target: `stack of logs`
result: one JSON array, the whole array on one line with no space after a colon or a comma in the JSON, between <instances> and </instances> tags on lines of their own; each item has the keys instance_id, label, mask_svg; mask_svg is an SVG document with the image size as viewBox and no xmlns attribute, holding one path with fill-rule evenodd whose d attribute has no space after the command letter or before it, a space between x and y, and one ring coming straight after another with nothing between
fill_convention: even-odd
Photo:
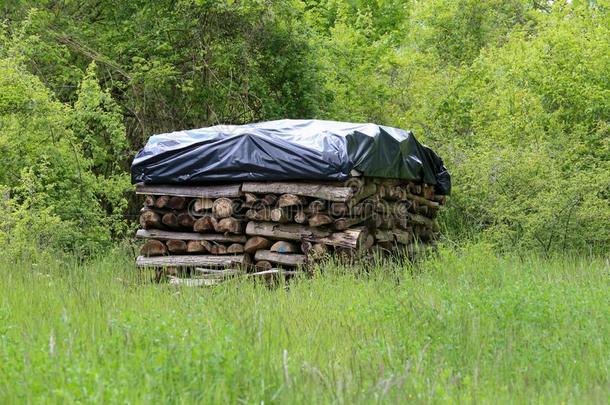
<instances>
[{"instance_id":1,"label":"stack of logs","mask_svg":"<svg viewBox=\"0 0 610 405\"><path fill-rule=\"evenodd\" d=\"M436 218L440 208L445 202L445 196L435 194L434 186L390 179L354 177L345 182L323 183L299 182L251 182L234 184L201 186L138 185L136 193L146 195L140 218L140 227L136 236L146 240L137 261L137 266L170 269L184 268L190 273L213 274L271 274L275 272L292 272L308 269L315 259L328 255L350 259L368 257L393 253L412 255L427 245L433 244L439 230Z\"/></svg>"}]
</instances>

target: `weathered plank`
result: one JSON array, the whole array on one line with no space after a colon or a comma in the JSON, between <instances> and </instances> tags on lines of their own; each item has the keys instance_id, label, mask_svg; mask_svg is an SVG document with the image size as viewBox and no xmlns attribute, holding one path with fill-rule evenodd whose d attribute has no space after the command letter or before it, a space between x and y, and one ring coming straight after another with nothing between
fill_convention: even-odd
<instances>
[{"instance_id":1,"label":"weathered plank","mask_svg":"<svg viewBox=\"0 0 610 405\"><path fill-rule=\"evenodd\" d=\"M295 254L281 253L273 252L269 250L258 250L255 255L255 261L267 261L273 263L294 266L301 265L305 263L305 255L301 254Z\"/></svg>"},{"instance_id":2,"label":"weathered plank","mask_svg":"<svg viewBox=\"0 0 610 405\"><path fill-rule=\"evenodd\" d=\"M294 224L282 224L270 222L256 222L252 221L247 224L246 231L246 235L261 236L274 239L285 240L295 240L299 241L305 237L323 237L331 235L331 231L325 229L315 228Z\"/></svg>"},{"instance_id":3,"label":"weathered plank","mask_svg":"<svg viewBox=\"0 0 610 405\"><path fill-rule=\"evenodd\" d=\"M208 266L215 267L224 267L244 265L249 264L249 259L247 255L236 255L232 256L228 255L223 256L217 255L178 255L174 256L162 256L152 257L138 256L136 260L136 266L141 267L204 267Z\"/></svg>"},{"instance_id":4,"label":"weathered plank","mask_svg":"<svg viewBox=\"0 0 610 405\"><path fill-rule=\"evenodd\" d=\"M197 186L158 185L152 185L138 184L136 187L136 194L157 195L177 196L188 197L211 198L228 197L228 198L241 196L241 184L219 185Z\"/></svg>"},{"instance_id":5,"label":"weathered plank","mask_svg":"<svg viewBox=\"0 0 610 405\"><path fill-rule=\"evenodd\" d=\"M191 232L176 232L153 229L146 230L141 229L136 232L136 238L142 239L175 240L203 240L221 242L246 243L247 238L243 235L208 234Z\"/></svg>"},{"instance_id":6,"label":"weathered plank","mask_svg":"<svg viewBox=\"0 0 610 405\"><path fill-rule=\"evenodd\" d=\"M310 183L286 182L247 182L242 185L242 192L262 193L291 194L311 197L334 201L345 202L350 200L354 194L353 190L349 187Z\"/></svg>"}]
</instances>

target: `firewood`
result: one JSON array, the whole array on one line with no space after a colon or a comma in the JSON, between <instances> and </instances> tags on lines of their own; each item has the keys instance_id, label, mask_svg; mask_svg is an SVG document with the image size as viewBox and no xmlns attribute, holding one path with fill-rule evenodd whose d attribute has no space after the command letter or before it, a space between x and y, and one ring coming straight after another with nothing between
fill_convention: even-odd
<instances>
[{"instance_id":1,"label":"firewood","mask_svg":"<svg viewBox=\"0 0 610 405\"><path fill-rule=\"evenodd\" d=\"M328 204L327 201L320 199L316 199L309 204L308 207L310 213L313 214L326 210L328 208Z\"/></svg>"},{"instance_id":2,"label":"firewood","mask_svg":"<svg viewBox=\"0 0 610 405\"><path fill-rule=\"evenodd\" d=\"M347 229L353 226L366 221L370 218L367 217L346 217L342 218L339 218L333 221L333 228L340 231Z\"/></svg>"},{"instance_id":3,"label":"firewood","mask_svg":"<svg viewBox=\"0 0 610 405\"><path fill-rule=\"evenodd\" d=\"M447 199L446 195L444 195L436 194L433 199L433 201L437 202L441 205L445 205L446 203L446 199Z\"/></svg>"},{"instance_id":4,"label":"firewood","mask_svg":"<svg viewBox=\"0 0 610 405\"><path fill-rule=\"evenodd\" d=\"M358 192L353 195L352 198L347 201L349 208L355 205L362 200L376 193L377 187L375 183L371 182L370 183L366 183L363 187L358 190Z\"/></svg>"},{"instance_id":5,"label":"firewood","mask_svg":"<svg viewBox=\"0 0 610 405\"><path fill-rule=\"evenodd\" d=\"M211 241L223 242L240 243L246 243L246 236L242 235L235 235L212 233L179 232L167 231L154 229L148 230L141 229L136 232L136 237L142 239L153 239L164 240L175 239L188 240Z\"/></svg>"},{"instance_id":6,"label":"firewood","mask_svg":"<svg viewBox=\"0 0 610 405\"><path fill-rule=\"evenodd\" d=\"M207 250L203 244L199 241L192 240L187 242L186 251L189 253L205 253L208 251Z\"/></svg>"},{"instance_id":7,"label":"firewood","mask_svg":"<svg viewBox=\"0 0 610 405\"><path fill-rule=\"evenodd\" d=\"M375 241L375 239L373 235L372 234L368 234L367 237L363 247L365 250L369 249L374 245Z\"/></svg>"},{"instance_id":8,"label":"firewood","mask_svg":"<svg viewBox=\"0 0 610 405\"><path fill-rule=\"evenodd\" d=\"M173 213L167 213L163 215L162 219L162 223L168 227L174 229L178 228L178 223L177 216Z\"/></svg>"},{"instance_id":9,"label":"firewood","mask_svg":"<svg viewBox=\"0 0 610 405\"><path fill-rule=\"evenodd\" d=\"M284 241L279 241L275 243L274 243L269 250L273 252L282 253L295 253L299 252L300 254L300 250L299 247L295 244L290 242Z\"/></svg>"},{"instance_id":10,"label":"firewood","mask_svg":"<svg viewBox=\"0 0 610 405\"><path fill-rule=\"evenodd\" d=\"M209 252L215 255L218 255L227 254L227 247L221 244L214 244L210 247Z\"/></svg>"},{"instance_id":11,"label":"firewood","mask_svg":"<svg viewBox=\"0 0 610 405\"><path fill-rule=\"evenodd\" d=\"M211 241L205 240L199 240L200 244L204 247L206 251L211 253L212 246L214 246L214 245Z\"/></svg>"},{"instance_id":12,"label":"firewood","mask_svg":"<svg viewBox=\"0 0 610 405\"><path fill-rule=\"evenodd\" d=\"M273 252L269 250L260 250L255 253L255 261L266 261L270 262L284 265L293 266L301 265L305 263L305 255L299 254L285 254Z\"/></svg>"},{"instance_id":13,"label":"firewood","mask_svg":"<svg viewBox=\"0 0 610 405\"><path fill-rule=\"evenodd\" d=\"M421 194L422 190L422 189L421 185L416 184L412 182L411 182L407 185L407 189L408 193L417 194Z\"/></svg>"},{"instance_id":14,"label":"firewood","mask_svg":"<svg viewBox=\"0 0 610 405\"><path fill-rule=\"evenodd\" d=\"M394 241L394 237L391 231L389 230L379 230L379 229L375 231L374 237L376 242L392 242Z\"/></svg>"},{"instance_id":15,"label":"firewood","mask_svg":"<svg viewBox=\"0 0 610 405\"><path fill-rule=\"evenodd\" d=\"M230 254L234 254L243 253L244 251L244 245L236 243L232 244L227 247L227 253Z\"/></svg>"},{"instance_id":16,"label":"firewood","mask_svg":"<svg viewBox=\"0 0 610 405\"><path fill-rule=\"evenodd\" d=\"M297 223L299 224L303 224L307 222L308 220L307 216L304 210L297 210L299 211L295 212L293 220Z\"/></svg>"},{"instance_id":17,"label":"firewood","mask_svg":"<svg viewBox=\"0 0 610 405\"><path fill-rule=\"evenodd\" d=\"M398 243L406 245L412 242L413 238L413 234L410 232L405 231L400 229L393 229L392 232L395 241Z\"/></svg>"},{"instance_id":18,"label":"firewood","mask_svg":"<svg viewBox=\"0 0 610 405\"><path fill-rule=\"evenodd\" d=\"M349 214L350 213L350 209L346 203L339 202L335 202L331 204L330 210L330 214L334 216L344 216Z\"/></svg>"},{"instance_id":19,"label":"firewood","mask_svg":"<svg viewBox=\"0 0 610 405\"><path fill-rule=\"evenodd\" d=\"M195 218L191 215L188 213L179 213L177 217L177 222L180 227L187 228L193 228L195 222Z\"/></svg>"},{"instance_id":20,"label":"firewood","mask_svg":"<svg viewBox=\"0 0 610 405\"><path fill-rule=\"evenodd\" d=\"M424 183L422 189L422 196L427 199L429 200L433 200L434 198L434 187L435 186Z\"/></svg>"},{"instance_id":21,"label":"firewood","mask_svg":"<svg viewBox=\"0 0 610 405\"><path fill-rule=\"evenodd\" d=\"M247 240L244 247L244 251L247 253L254 253L258 250L262 250L267 249L272 245L270 240L260 236L253 236Z\"/></svg>"},{"instance_id":22,"label":"firewood","mask_svg":"<svg viewBox=\"0 0 610 405\"><path fill-rule=\"evenodd\" d=\"M391 229L393 229L395 226L394 216L392 215L379 215L378 218L380 219L380 223L376 226L380 229L386 230Z\"/></svg>"},{"instance_id":23,"label":"firewood","mask_svg":"<svg viewBox=\"0 0 610 405\"><path fill-rule=\"evenodd\" d=\"M151 239L152 240L147 240L145 244L140 248L140 253L145 256L159 256L167 254L167 248L165 244L159 240Z\"/></svg>"},{"instance_id":24,"label":"firewood","mask_svg":"<svg viewBox=\"0 0 610 405\"><path fill-rule=\"evenodd\" d=\"M166 207L169 202L170 198L168 195L163 195L156 198L155 203L155 207L158 208L162 208Z\"/></svg>"},{"instance_id":25,"label":"firewood","mask_svg":"<svg viewBox=\"0 0 610 405\"><path fill-rule=\"evenodd\" d=\"M229 218L223 218L217 221L214 228L216 232L221 233L228 233L239 234L243 232L245 226L243 221L231 217Z\"/></svg>"},{"instance_id":26,"label":"firewood","mask_svg":"<svg viewBox=\"0 0 610 405\"><path fill-rule=\"evenodd\" d=\"M162 227L161 222L161 216L155 212L148 210L141 213L139 220L141 227L145 229L158 228Z\"/></svg>"},{"instance_id":27,"label":"firewood","mask_svg":"<svg viewBox=\"0 0 610 405\"><path fill-rule=\"evenodd\" d=\"M438 202L432 201L429 200L423 197L409 193L406 193L406 198L419 203L420 204L426 205L434 209L439 209L440 205Z\"/></svg>"},{"instance_id":28,"label":"firewood","mask_svg":"<svg viewBox=\"0 0 610 405\"><path fill-rule=\"evenodd\" d=\"M220 185L198 186L157 185L150 185L138 184L136 187L136 194L145 194L158 195L177 196L201 198L211 198L226 197L231 198L241 196L241 188L240 184Z\"/></svg>"},{"instance_id":29,"label":"firewood","mask_svg":"<svg viewBox=\"0 0 610 405\"><path fill-rule=\"evenodd\" d=\"M292 219L292 215L290 211L288 209L284 208L276 208L272 210L271 211L270 216L272 221L282 223L286 223L291 221Z\"/></svg>"},{"instance_id":30,"label":"firewood","mask_svg":"<svg viewBox=\"0 0 610 405\"><path fill-rule=\"evenodd\" d=\"M251 193L244 193L244 206L249 207L253 207L259 200L257 196L255 194Z\"/></svg>"},{"instance_id":31,"label":"firewood","mask_svg":"<svg viewBox=\"0 0 610 405\"><path fill-rule=\"evenodd\" d=\"M200 233L206 232L215 231L215 229L217 222L215 218L209 215L207 215L200 218L195 222L193 226L193 230L196 232L202 232Z\"/></svg>"},{"instance_id":32,"label":"firewood","mask_svg":"<svg viewBox=\"0 0 610 405\"><path fill-rule=\"evenodd\" d=\"M316 227L326 225L333 223L333 218L328 215L327 215L319 213L312 215L309 219L308 224L309 222L309 226Z\"/></svg>"},{"instance_id":33,"label":"firewood","mask_svg":"<svg viewBox=\"0 0 610 405\"><path fill-rule=\"evenodd\" d=\"M236 266L244 266L250 264L250 257L246 254L241 255L218 256L210 255L187 255L165 256L151 257L139 256L136 261L136 265L139 267L228 267L233 268Z\"/></svg>"},{"instance_id":34,"label":"firewood","mask_svg":"<svg viewBox=\"0 0 610 405\"><path fill-rule=\"evenodd\" d=\"M304 207L307 203L307 199L302 196L291 194L283 194L279 197L277 205L281 208L295 206Z\"/></svg>"},{"instance_id":35,"label":"firewood","mask_svg":"<svg viewBox=\"0 0 610 405\"><path fill-rule=\"evenodd\" d=\"M278 199L277 195L273 194L265 194L261 200L261 203L266 206L268 206L270 207L275 205Z\"/></svg>"},{"instance_id":36,"label":"firewood","mask_svg":"<svg viewBox=\"0 0 610 405\"><path fill-rule=\"evenodd\" d=\"M166 243L169 252L172 253L185 253L187 250L187 245L185 241L181 240L168 240Z\"/></svg>"},{"instance_id":37,"label":"firewood","mask_svg":"<svg viewBox=\"0 0 610 405\"><path fill-rule=\"evenodd\" d=\"M186 206L187 201L185 197L179 196L172 196L168 202L166 207L172 209L177 210L181 210L185 208Z\"/></svg>"},{"instance_id":38,"label":"firewood","mask_svg":"<svg viewBox=\"0 0 610 405\"><path fill-rule=\"evenodd\" d=\"M324 237L305 237L303 239L337 247L338 246L357 249L361 247L366 240L368 235L368 230L364 227L358 227L345 230L346 231L332 233L328 236Z\"/></svg>"},{"instance_id":39,"label":"firewood","mask_svg":"<svg viewBox=\"0 0 610 405\"><path fill-rule=\"evenodd\" d=\"M259 210L253 209L248 210L245 215L247 219L255 221L270 221L271 219L271 211L268 207L260 209Z\"/></svg>"},{"instance_id":40,"label":"firewood","mask_svg":"<svg viewBox=\"0 0 610 405\"><path fill-rule=\"evenodd\" d=\"M263 260L259 260L261 261L256 261L255 268L258 271L264 271L269 270L273 268L273 266L269 261Z\"/></svg>"},{"instance_id":41,"label":"firewood","mask_svg":"<svg viewBox=\"0 0 610 405\"><path fill-rule=\"evenodd\" d=\"M335 201L348 201L354 194L353 190L349 187L328 185L313 183L285 182L273 182L269 183L259 182L247 182L242 184L242 191L256 193L292 194L328 200Z\"/></svg>"},{"instance_id":42,"label":"firewood","mask_svg":"<svg viewBox=\"0 0 610 405\"><path fill-rule=\"evenodd\" d=\"M213 200L209 198L196 198L198 199L194 200L193 207L194 212L199 213L201 213L205 211L211 210L213 205Z\"/></svg>"},{"instance_id":43,"label":"firewood","mask_svg":"<svg viewBox=\"0 0 610 405\"><path fill-rule=\"evenodd\" d=\"M144 201L144 206L149 207L153 207L155 204L155 197L151 195L147 195Z\"/></svg>"},{"instance_id":44,"label":"firewood","mask_svg":"<svg viewBox=\"0 0 610 405\"><path fill-rule=\"evenodd\" d=\"M227 198L222 197L215 200L213 204L212 211L216 218L226 218L231 216L234 212L233 201Z\"/></svg>"}]
</instances>

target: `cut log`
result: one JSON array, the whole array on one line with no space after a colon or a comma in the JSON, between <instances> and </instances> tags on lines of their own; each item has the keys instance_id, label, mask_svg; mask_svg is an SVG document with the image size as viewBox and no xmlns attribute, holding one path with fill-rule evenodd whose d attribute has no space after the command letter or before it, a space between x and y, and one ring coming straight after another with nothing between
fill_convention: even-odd
<instances>
[{"instance_id":1,"label":"cut log","mask_svg":"<svg viewBox=\"0 0 610 405\"><path fill-rule=\"evenodd\" d=\"M147 211L142 212L139 218L140 226L145 229L160 228L162 227L161 220L161 216L155 212L149 210L145 210Z\"/></svg>"},{"instance_id":2,"label":"cut log","mask_svg":"<svg viewBox=\"0 0 610 405\"><path fill-rule=\"evenodd\" d=\"M348 229L341 232L336 232L326 237L317 238L309 237L305 237L304 239L328 245L357 249L363 246L366 241L368 234L368 230L363 227Z\"/></svg>"},{"instance_id":3,"label":"cut log","mask_svg":"<svg viewBox=\"0 0 610 405\"><path fill-rule=\"evenodd\" d=\"M347 200L348 205L351 207L355 205L362 200L376 193L377 189L376 184L372 182L368 182L356 192L354 194L351 199Z\"/></svg>"},{"instance_id":4,"label":"cut log","mask_svg":"<svg viewBox=\"0 0 610 405\"><path fill-rule=\"evenodd\" d=\"M167 248L165 244L158 240L152 239L147 241L141 248L140 251L141 255L146 256L159 256L167 254Z\"/></svg>"},{"instance_id":5,"label":"cut log","mask_svg":"<svg viewBox=\"0 0 610 405\"><path fill-rule=\"evenodd\" d=\"M177 240L171 239L166 242L167 248L170 253L174 253L179 254L186 253L187 249L187 245L185 241L183 240Z\"/></svg>"},{"instance_id":6,"label":"cut log","mask_svg":"<svg viewBox=\"0 0 610 405\"><path fill-rule=\"evenodd\" d=\"M438 194L434 196L433 201L437 202L441 205L445 205L446 203L447 198L446 195L442 195Z\"/></svg>"},{"instance_id":7,"label":"cut log","mask_svg":"<svg viewBox=\"0 0 610 405\"><path fill-rule=\"evenodd\" d=\"M407 193L406 196L407 199L415 201L419 203L420 204L426 205L431 208L435 209L439 209L441 204L437 203L439 202L431 201L423 197L409 193Z\"/></svg>"},{"instance_id":8,"label":"cut log","mask_svg":"<svg viewBox=\"0 0 610 405\"><path fill-rule=\"evenodd\" d=\"M151 195L147 195L144 201L144 206L149 207L153 207L155 203L155 197Z\"/></svg>"},{"instance_id":9,"label":"cut log","mask_svg":"<svg viewBox=\"0 0 610 405\"><path fill-rule=\"evenodd\" d=\"M377 215L380 220L380 223L376 226L380 229L387 230L393 229L395 227L395 223L394 216L390 214L386 214L388 215Z\"/></svg>"},{"instance_id":10,"label":"cut log","mask_svg":"<svg viewBox=\"0 0 610 405\"><path fill-rule=\"evenodd\" d=\"M275 222L284 223L291 222L292 220L292 213L288 210L290 209L282 208L276 208L271 210L270 214L271 220Z\"/></svg>"},{"instance_id":11,"label":"cut log","mask_svg":"<svg viewBox=\"0 0 610 405\"><path fill-rule=\"evenodd\" d=\"M334 220L333 224L333 228L340 231L350 228L353 226L366 221L371 217L343 217L345 218L341 218Z\"/></svg>"},{"instance_id":12,"label":"cut log","mask_svg":"<svg viewBox=\"0 0 610 405\"><path fill-rule=\"evenodd\" d=\"M181 210L185 208L187 203L187 199L185 197L179 196L172 196L168 202L166 207L172 209L177 210Z\"/></svg>"},{"instance_id":13,"label":"cut log","mask_svg":"<svg viewBox=\"0 0 610 405\"><path fill-rule=\"evenodd\" d=\"M227 253L230 254L236 254L243 253L244 251L244 245L236 243L233 243L227 247Z\"/></svg>"},{"instance_id":14,"label":"cut log","mask_svg":"<svg viewBox=\"0 0 610 405\"><path fill-rule=\"evenodd\" d=\"M198 186L155 185L150 185L138 184L136 187L136 194L166 195L171 196L193 197L204 198L212 198L225 197L232 198L241 196L240 184L222 185Z\"/></svg>"},{"instance_id":15,"label":"cut log","mask_svg":"<svg viewBox=\"0 0 610 405\"><path fill-rule=\"evenodd\" d=\"M213 204L213 200L209 198L198 198L194 200L193 207L194 212L199 213L201 213L212 209Z\"/></svg>"},{"instance_id":16,"label":"cut log","mask_svg":"<svg viewBox=\"0 0 610 405\"><path fill-rule=\"evenodd\" d=\"M234 218L223 218L218 221L215 226L215 231L221 233L229 233L238 234L243 233L245 222Z\"/></svg>"},{"instance_id":17,"label":"cut log","mask_svg":"<svg viewBox=\"0 0 610 405\"><path fill-rule=\"evenodd\" d=\"M212 209L213 214L217 218L226 218L231 216L234 212L233 201L228 198L219 198L214 201Z\"/></svg>"},{"instance_id":18,"label":"cut log","mask_svg":"<svg viewBox=\"0 0 610 405\"><path fill-rule=\"evenodd\" d=\"M270 207L275 205L278 199L277 195L273 194L267 194L261 199L261 203L266 206L268 206Z\"/></svg>"},{"instance_id":19,"label":"cut log","mask_svg":"<svg viewBox=\"0 0 610 405\"><path fill-rule=\"evenodd\" d=\"M310 213L314 214L325 210L329 207L327 201L319 199L316 199L309 204L308 208Z\"/></svg>"},{"instance_id":20,"label":"cut log","mask_svg":"<svg viewBox=\"0 0 610 405\"><path fill-rule=\"evenodd\" d=\"M330 210L330 214L334 216L342 216L347 215L350 213L350 209L346 203L339 202L335 202L331 204Z\"/></svg>"},{"instance_id":21,"label":"cut log","mask_svg":"<svg viewBox=\"0 0 610 405\"><path fill-rule=\"evenodd\" d=\"M257 209L251 209L247 211L245 215L247 219L255 221L271 221L271 209L267 208L262 208L264 209L255 210Z\"/></svg>"},{"instance_id":22,"label":"cut log","mask_svg":"<svg viewBox=\"0 0 610 405\"><path fill-rule=\"evenodd\" d=\"M171 197L167 195L163 195L155 199L155 207L158 208L165 208L169 202L170 198Z\"/></svg>"},{"instance_id":23,"label":"cut log","mask_svg":"<svg viewBox=\"0 0 610 405\"><path fill-rule=\"evenodd\" d=\"M299 241L305 237L314 238L319 238L327 236L330 236L331 232L325 229L313 228L301 225L293 224L280 224L272 222L256 222L252 221L247 224L246 231L246 235L257 236L262 236L279 240L294 240Z\"/></svg>"},{"instance_id":24,"label":"cut log","mask_svg":"<svg viewBox=\"0 0 610 405\"><path fill-rule=\"evenodd\" d=\"M262 250L267 249L271 246L271 241L263 237L255 236L248 239L245 244L244 249L245 253L254 253L258 250Z\"/></svg>"},{"instance_id":25,"label":"cut log","mask_svg":"<svg viewBox=\"0 0 610 405\"><path fill-rule=\"evenodd\" d=\"M177 216L173 213L167 213L163 215L162 219L162 223L168 227L174 229L178 228L178 223Z\"/></svg>"},{"instance_id":26,"label":"cut log","mask_svg":"<svg viewBox=\"0 0 610 405\"><path fill-rule=\"evenodd\" d=\"M247 207L251 207L255 206L258 202L259 200L258 198L255 194L251 193L244 193L244 206Z\"/></svg>"},{"instance_id":27,"label":"cut log","mask_svg":"<svg viewBox=\"0 0 610 405\"><path fill-rule=\"evenodd\" d=\"M247 182L242 185L242 191L256 193L292 194L334 201L347 201L353 197L353 190L349 187L336 186L311 183L285 182L272 182L268 183L260 182Z\"/></svg>"},{"instance_id":28,"label":"cut log","mask_svg":"<svg viewBox=\"0 0 610 405\"><path fill-rule=\"evenodd\" d=\"M212 244L209 250L210 253L216 255L223 255L228 253L227 251L227 247L221 244Z\"/></svg>"},{"instance_id":29,"label":"cut log","mask_svg":"<svg viewBox=\"0 0 610 405\"><path fill-rule=\"evenodd\" d=\"M194 217L188 213L182 213L178 214L177 219L178 226L185 228L193 228L195 221L196 221Z\"/></svg>"},{"instance_id":30,"label":"cut log","mask_svg":"<svg viewBox=\"0 0 610 405\"><path fill-rule=\"evenodd\" d=\"M187 242L186 252L191 253L205 253L208 251L207 250L203 244L199 241L193 240L191 240Z\"/></svg>"},{"instance_id":31,"label":"cut log","mask_svg":"<svg viewBox=\"0 0 610 405\"><path fill-rule=\"evenodd\" d=\"M284 254L273 252L269 250L258 250L255 255L255 260L260 261L266 261L283 265L294 266L301 265L305 263L305 255L299 254Z\"/></svg>"},{"instance_id":32,"label":"cut log","mask_svg":"<svg viewBox=\"0 0 610 405\"><path fill-rule=\"evenodd\" d=\"M230 267L241 266L249 264L249 256L245 254L243 255L229 255L225 256L203 255L187 255L167 256L149 257L139 256L136 261L136 265L139 267Z\"/></svg>"},{"instance_id":33,"label":"cut log","mask_svg":"<svg viewBox=\"0 0 610 405\"><path fill-rule=\"evenodd\" d=\"M282 253L300 253L300 251L299 247L295 244L290 242L284 241L279 241L275 243L274 243L269 250L273 252Z\"/></svg>"},{"instance_id":34,"label":"cut log","mask_svg":"<svg viewBox=\"0 0 610 405\"><path fill-rule=\"evenodd\" d=\"M299 224L303 224L307 222L308 220L306 213L305 214L304 210L298 210L294 215L294 219L293 217L294 222L298 223Z\"/></svg>"},{"instance_id":35,"label":"cut log","mask_svg":"<svg viewBox=\"0 0 610 405\"><path fill-rule=\"evenodd\" d=\"M393 229L392 232L395 241L400 244L406 245L412 242L413 240L413 234L404 230L398 229Z\"/></svg>"},{"instance_id":36,"label":"cut log","mask_svg":"<svg viewBox=\"0 0 610 405\"><path fill-rule=\"evenodd\" d=\"M255 265L255 269L258 271L264 271L269 270L273 268L273 266L270 262L265 260L260 260L262 261L257 261Z\"/></svg>"},{"instance_id":37,"label":"cut log","mask_svg":"<svg viewBox=\"0 0 610 405\"><path fill-rule=\"evenodd\" d=\"M193 230L196 232L202 232L202 233L206 232L215 231L215 228L217 223L216 219L209 215L206 215L196 221L193 226Z\"/></svg>"},{"instance_id":38,"label":"cut log","mask_svg":"<svg viewBox=\"0 0 610 405\"><path fill-rule=\"evenodd\" d=\"M219 242L242 243L246 243L246 236L242 235L228 235L212 233L206 234L202 233L184 232L177 232L158 230L153 229L147 230L139 229L136 234L136 238L145 239L153 239L164 240L177 239L182 240L215 241Z\"/></svg>"},{"instance_id":39,"label":"cut log","mask_svg":"<svg viewBox=\"0 0 610 405\"><path fill-rule=\"evenodd\" d=\"M376 230L374 235L375 241L379 243L384 242L390 242L390 243L394 241L394 237L391 231L389 230L378 230L380 229Z\"/></svg>"},{"instance_id":40,"label":"cut log","mask_svg":"<svg viewBox=\"0 0 610 405\"><path fill-rule=\"evenodd\" d=\"M319 213L315 214L310 217L308 222L310 227L316 227L326 225L333 223L333 218L328 215L327 215Z\"/></svg>"},{"instance_id":41,"label":"cut log","mask_svg":"<svg viewBox=\"0 0 610 405\"><path fill-rule=\"evenodd\" d=\"M307 199L303 196L292 194L283 194L279 197L277 205L281 208L295 206L302 207L307 204Z\"/></svg>"}]
</instances>

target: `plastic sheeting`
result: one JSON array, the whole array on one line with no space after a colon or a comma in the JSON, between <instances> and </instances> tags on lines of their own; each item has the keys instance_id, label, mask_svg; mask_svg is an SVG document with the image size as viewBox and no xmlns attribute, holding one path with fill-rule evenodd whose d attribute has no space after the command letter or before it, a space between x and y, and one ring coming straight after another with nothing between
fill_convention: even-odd
<instances>
[{"instance_id":1,"label":"plastic sheeting","mask_svg":"<svg viewBox=\"0 0 610 405\"><path fill-rule=\"evenodd\" d=\"M343 181L351 176L353 169L365 176L402 179L436 185L438 194L449 194L451 189L450 175L439 156L429 148L421 144L410 131L368 123L364 124L317 120L280 120L243 125L221 125L152 136L135 158L131 167L133 183L158 184L192 184L246 181L311 180L322 181Z\"/></svg>"}]
</instances>

